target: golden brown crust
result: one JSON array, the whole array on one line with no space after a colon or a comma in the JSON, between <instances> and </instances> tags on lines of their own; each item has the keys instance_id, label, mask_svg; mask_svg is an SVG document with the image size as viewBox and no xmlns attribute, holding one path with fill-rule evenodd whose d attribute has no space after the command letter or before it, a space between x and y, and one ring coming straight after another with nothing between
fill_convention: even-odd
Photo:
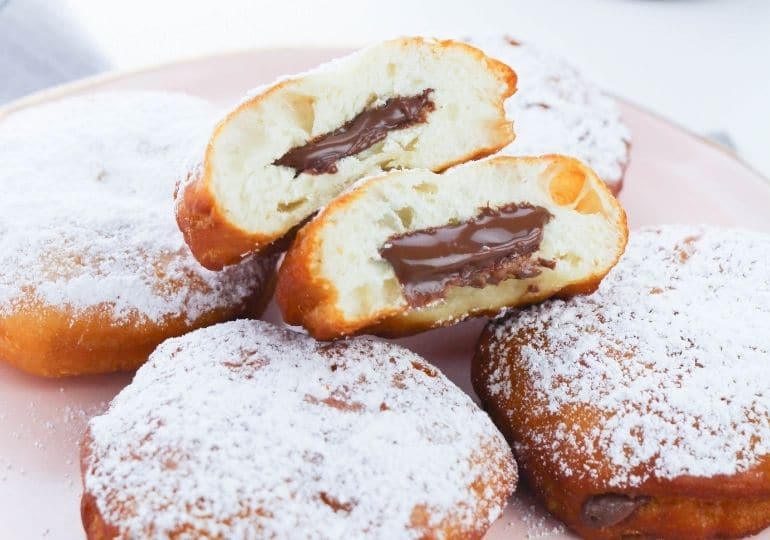
<instances>
[{"instance_id":1,"label":"golden brown crust","mask_svg":"<svg viewBox=\"0 0 770 540\"><path fill-rule=\"evenodd\" d=\"M94 495L85 491L82 493L80 506L81 512L81 518L85 533L88 540L108 540L118 537L119 531L117 527L106 522L103 517L99 509ZM81 476L85 476L87 466L91 456L92 438L90 430L88 427L81 442L80 451L80 460Z\"/></svg>"},{"instance_id":2,"label":"golden brown crust","mask_svg":"<svg viewBox=\"0 0 770 540\"><path fill-rule=\"evenodd\" d=\"M283 270L283 276L277 280L275 292L275 299L281 310L284 321L291 325L300 325L308 318L321 321L328 320L332 321L340 318L340 313L327 313L333 309L336 297L336 292L331 283L314 273L312 269L314 265L309 260L314 249L311 244L316 243L317 239L309 238L307 233L309 228L314 227L312 223L305 228L299 231L291 247L285 256L281 266ZM325 328L321 325L318 330L319 335L331 338L337 335L335 328ZM295 284L302 284L297 288Z\"/></svg>"},{"instance_id":3,"label":"golden brown crust","mask_svg":"<svg viewBox=\"0 0 770 540\"><path fill-rule=\"evenodd\" d=\"M400 337L414 334L433 328L452 325L469 317L493 316L499 313L499 308L489 309L483 306L468 310L464 317L445 319L405 306L380 315L379 319L362 323L360 320L348 321L336 307L337 293L334 283L322 277L319 270L318 257L321 232L324 226L324 216L332 214L338 209L354 203L363 193L360 188L341 195L324 209L322 213L299 232L281 264L278 275L276 291L276 300L286 322L293 325L302 325L315 339L330 340L348 336L370 334L386 337ZM587 276L579 282L568 285L556 292L531 295L515 306L507 307L519 307L537 303L554 296L562 298L594 292L608 272L615 266L623 253L628 237L627 215L604 182L597 179L593 187L602 192L602 198L610 202L614 211L618 213L618 226L622 241L613 261L603 271ZM522 157L500 156L491 158L486 162L533 162L539 159L555 159L555 165L568 171L559 173L568 178L572 167L578 166L582 172L584 166L574 159L553 155L539 157ZM387 175L370 180L367 184L387 181ZM574 182L583 182L583 176L578 176Z\"/></svg>"},{"instance_id":4,"label":"golden brown crust","mask_svg":"<svg viewBox=\"0 0 770 540\"><path fill-rule=\"evenodd\" d=\"M251 235L233 225L225 217L206 181L210 173L203 172L211 168L209 163L205 162L190 173L187 182L177 187L176 220L186 242L201 265L210 270L220 270L226 266L239 262L250 251L259 251L270 243L268 239L259 235Z\"/></svg>"},{"instance_id":5,"label":"golden brown crust","mask_svg":"<svg viewBox=\"0 0 770 540\"><path fill-rule=\"evenodd\" d=\"M31 374L46 377L60 377L134 370L144 363L156 346L170 337L178 336L195 329L242 317L258 317L264 310L271 296L275 281L274 273L266 281L266 286L242 304L208 311L191 323L184 313L155 322L134 314L117 320L111 314L110 306L98 305L76 315L70 307L43 305L36 303L22 306L11 315L0 317L0 359Z\"/></svg>"},{"instance_id":6,"label":"golden brown crust","mask_svg":"<svg viewBox=\"0 0 770 540\"><path fill-rule=\"evenodd\" d=\"M178 187L175 195L177 222L191 251L203 266L211 270L220 270L225 266L236 263L249 254L263 253L284 237L262 234L244 230L228 218L226 210L219 203L211 185L211 161L214 144L223 128L233 117L248 109L255 107L270 95L295 82L292 78L275 84L259 94L245 101L229 113L216 127L207 146L201 163L188 173L188 179L183 185ZM486 60L487 66L507 88L498 103L500 124L489 128L498 133L499 144L484 148L478 148L464 156L438 166L433 169L438 172L460 163L481 158L493 154L514 140L513 125L505 119L504 100L515 93L517 80L515 72L506 64L488 57L479 49L467 44L451 40L436 41L440 48L458 47L470 52L474 57ZM425 37L400 38L404 46L425 43ZM290 236L295 231L290 231L286 236Z\"/></svg>"},{"instance_id":7,"label":"golden brown crust","mask_svg":"<svg viewBox=\"0 0 770 540\"><path fill-rule=\"evenodd\" d=\"M90 540L106 540L115 538L119 535L117 528L109 525L105 522L96 504L95 496L84 493L81 499L81 517L86 536Z\"/></svg>"},{"instance_id":8,"label":"golden brown crust","mask_svg":"<svg viewBox=\"0 0 770 540\"><path fill-rule=\"evenodd\" d=\"M522 476L548 510L584 538L602 540L616 539L629 537L687 539L723 537L740 537L757 532L770 525L770 455L749 470L730 476L700 477L682 476L669 480L652 477L638 486L607 488L611 484L612 468L592 467L593 476L565 476L563 469L584 470L586 458L577 450L562 456L559 463L543 457L548 453L549 441L535 441L529 434L547 431L555 432L564 415L532 416L516 415L511 412L538 408L545 396L538 397L530 375L521 366L520 349L532 343L546 343L544 335L534 335L530 328L513 335L510 347L492 347L498 340L494 333L494 326L490 323L481 334L472 366L472 382L476 392L488 413L513 448ZM607 493L651 497L649 501L619 524L599 529L587 526L581 519L582 506L590 497ZM587 437L605 420L600 412L587 405L572 410L571 421L581 427L575 433L576 438ZM491 372L502 365L510 369L511 391L504 397L490 394L486 382ZM498 356L501 350L510 351L506 357Z\"/></svg>"},{"instance_id":9,"label":"golden brown crust","mask_svg":"<svg viewBox=\"0 0 770 540\"><path fill-rule=\"evenodd\" d=\"M449 516L437 524L430 524L431 518L430 512L422 505L415 507L411 517L411 526L422 534L419 538L435 540L443 539L452 540L481 539L487 531L487 527L480 527L479 524L487 521L484 514L496 508L505 508L508 499L514 492L518 479L517 472L513 475L515 479L514 486L504 472L509 470L511 466L510 462L501 457L494 460L495 452L493 448L484 448L478 460L479 464L492 461L496 461L494 469L497 473L495 478L485 481L479 477L469 487L479 501L486 501L486 506L477 510L471 525L462 522L458 515Z\"/></svg>"},{"instance_id":10,"label":"golden brown crust","mask_svg":"<svg viewBox=\"0 0 770 540\"><path fill-rule=\"evenodd\" d=\"M317 270L318 262L315 255L318 251L320 240L320 231L323 225L322 220L316 218L299 231L281 263L275 290L275 299L281 311L284 321L291 325L303 325L310 324L309 333L315 338L321 340L329 340L356 333L357 327L345 324L343 315L336 307L337 292L333 283L322 277ZM344 206L361 196L355 189L337 197L323 212L331 211L335 208Z\"/></svg>"}]
</instances>

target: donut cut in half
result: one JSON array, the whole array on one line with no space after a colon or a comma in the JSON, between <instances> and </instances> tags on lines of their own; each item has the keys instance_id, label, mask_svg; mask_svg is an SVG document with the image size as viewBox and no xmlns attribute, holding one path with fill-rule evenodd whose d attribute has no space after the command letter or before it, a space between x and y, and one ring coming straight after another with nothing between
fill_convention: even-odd
<instances>
[{"instance_id":1,"label":"donut cut in half","mask_svg":"<svg viewBox=\"0 0 770 540\"><path fill-rule=\"evenodd\" d=\"M622 254L628 235L624 211L597 175L575 159L555 155L538 157L498 157L463 165L441 174L423 170L393 172L366 181L334 201L297 235L279 270L276 298L287 323L304 326L316 339L330 339L361 333L394 336L412 334L429 328L453 324L471 316L494 314L505 308L534 303L555 295L564 296L592 292Z\"/></svg>"},{"instance_id":2,"label":"donut cut in half","mask_svg":"<svg viewBox=\"0 0 770 540\"><path fill-rule=\"evenodd\" d=\"M515 92L516 75L511 68L484 55L481 51L464 43L412 37L384 42L324 65L311 72L285 79L258 90L231 112L215 128L200 160L189 172L177 191L176 219L194 255L206 268L217 269L236 262L248 254L280 249L281 241L357 179L397 168L425 168L436 171L495 152L514 140L513 127L505 117L504 100Z\"/></svg>"},{"instance_id":3,"label":"donut cut in half","mask_svg":"<svg viewBox=\"0 0 770 540\"><path fill-rule=\"evenodd\" d=\"M665 226L632 232L625 255L592 296L550 301L511 313L490 323L482 334L472 369L473 385L487 411L511 443L524 478L546 508L584 538L604 540L627 538L699 539L744 537L770 526L770 399L767 382L770 378L770 278L770 234L696 226Z\"/></svg>"},{"instance_id":4,"label":"donut cut in half","mask_svg":"<svg viewBox=\"0 0 770 540\"><path fill-rule=\"evenodd\" d=\"M415 353L396 345L367 338L324 344L299 333L258 321L243 320L209 327L163 343L129 386L116 397L108 411L90 422L82 449L82 520L89 540L112 538L291 538L348 539L480 538L501 512L516 484L517 474L510 448L484 412L463 392Z\"/></svg>"}]
</instances>

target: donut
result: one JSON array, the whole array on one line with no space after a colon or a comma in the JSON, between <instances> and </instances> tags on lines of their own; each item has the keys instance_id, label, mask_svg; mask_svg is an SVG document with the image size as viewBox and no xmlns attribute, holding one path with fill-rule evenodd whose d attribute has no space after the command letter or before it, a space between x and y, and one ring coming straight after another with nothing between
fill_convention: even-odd
<instances>
[{"instance_id":1,"label":"donut","mask_svg":"<svg viewBox=\"0 0 770 540\"><path fill-rule=\"evenodd\" d=\"M315 338L327 340L359 333L395 336L411 334L433 327L453 324L471 316L496 314L503 308L538 302L550 296L592 292L623 252L627 233L625 213L600 179L576 159L553 155L534 158L496 157L459 166L439 175L426 170L396 171L365 181L330 204L298 233L279 270L275 296L286 323L304 326Z\"/></svg>"},{"instance_id":2,"label":"donut","mask_svg":"<svg viewBox=\"0 0 770 540\"><path fill-rule=\"evenodd\" d=\"M163 339L203 326L258 312L274 271L274 260L256 257L217 274L200 267L186 246L173 218L173 191L176 178L184 165L191 147L203 142L217 112L206 102L186 95L145 92L115 92L76 97L4 114L0 121L0 332L0 359L34 374L53 377L130 370L140 365Z\"/></svg>"},{"instance_id":3,"label":"donut","mask_svg":"<svg viewBox=\"0 0 770 540\"><path fill-rule=\"evenodd\" d=\"M490 323L482 335L472 369L474 387L490 415L512 445L524 478L550 511L586 539L637 538L721 538L748 535L770 525L770 331L770 234L697 226L666 226L632 232L626 254L592 296L554 300L509 314Z\"/></svg>"},{"instance_id":4,"label":"donut","mask_svg":"<svg viewBox=\"0 0 770 540\"><path fill-rule=\"evenodd\" d=\"M88 539L119 538L439 538L454 539L479 538L500 513L516 484L517 474L510 448L486 415L463 392L415 353L396 345L367 338L325 344L299 333L263 322L242 320L211 326L162 343L136 375L135 380L116 397L105 414L90 421L82 448L83 493L81 510Z\"/></svg>"},{"instance_id":5,"label":"donut","mask_svg":"<svg viewBox=\"0 0 770 540\"><path fill-rule=\"evenodd\" d=\"M507 113L515 122L517 138L500 153L518 156L558 153L576 157L591 167L616 195L621 191L626 168L630 160L631 133L622 120L616 102L600 90L569 63L528 43L524 43L508 37L469 39L491 56L515 68L518 78L517 93L506 102Z\"/></svg>"},{"instance_id":6,"label":"donut","mask_svg":"<svg viewBox=\"0 0 770 540\"><path fill-rule=\"evenodd\" d=\"M383 42L309 72L282 80L256 91L218 123L199 162L191 167L178 192L176 209L179 226L197 259L207 268L216 269L239 260L246 254L281 250L287 243L287 238L309 217L357 179L395 168L427 168L435 171L497 151L514 140L512 125L505 117L504 100L515 91L516 75L509 67L485 56L481 51L463 43L414 37Z\"/></svg>"}]
</instances>

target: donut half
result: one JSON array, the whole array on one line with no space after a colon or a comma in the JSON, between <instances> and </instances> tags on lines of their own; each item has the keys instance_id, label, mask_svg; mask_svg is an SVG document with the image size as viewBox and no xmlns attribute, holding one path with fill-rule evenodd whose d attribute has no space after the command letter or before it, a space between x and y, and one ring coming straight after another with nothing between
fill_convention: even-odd
<instances>
[{"instance_id":1,"label":"donut half","mask_svg":"<svg viewBox=\"0 0 770 540\"><path fill-rule=\"evenodd\" d=\"M317 339L331 339L361 332L391 336L411 334L432 327L449 325L471 316L497 313L504 308L534 303L554 295L566 296L593 291L622 254L627 236L625 212L595 173L575 159L555 155L538 157L498 157L461 166L441 174L420 170L394 172L368 180L334 201L298 234L279 271L276 296L286 322L303 326Z\"/></svg>"},{"instance_id":2,"label":"donut half","mask_svg":"<svg viewBox=\"0 0 770 540\"><path fill-rule=\"evenodd\" d=\"M285 79L257 91L221 120L214 130L199 163L192 167L177 193L176 219L194 255L208 269L218 269L242 259L246 254L280 248L279 242L358 178L397 168L425 168L437 171L468 160L491 154L514 140L513 129L505 115L504 100L515 92L516 75L509 67L484 55L481 51L464 43L415 37L387 41L325 65L309 73Z\"/></svg>"}]
</instances>

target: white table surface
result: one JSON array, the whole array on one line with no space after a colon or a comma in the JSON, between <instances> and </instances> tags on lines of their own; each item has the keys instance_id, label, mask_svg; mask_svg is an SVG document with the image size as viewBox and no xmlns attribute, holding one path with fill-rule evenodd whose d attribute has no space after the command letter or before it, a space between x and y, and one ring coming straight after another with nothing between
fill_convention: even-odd
<instances>
[{"instance_id":1,"label":"white table surface","mask_svg":"<svg viewBox=\"0 0 770 540\"><path fill-rule=\"evenodd\" d=\"M227 0L212 2L180 0L134 0L130 2L106 2L102 0L67 0L97 45L117 68L133 68L198 55L245 48L302 45L356 45L383 38L406 34L447 35L507 33L537 43L566 57L607 90L650 109L698 133L724 132L733 140L742 158L770 178L770 0L295 0Z\"/></svg>"}]
</instances>

